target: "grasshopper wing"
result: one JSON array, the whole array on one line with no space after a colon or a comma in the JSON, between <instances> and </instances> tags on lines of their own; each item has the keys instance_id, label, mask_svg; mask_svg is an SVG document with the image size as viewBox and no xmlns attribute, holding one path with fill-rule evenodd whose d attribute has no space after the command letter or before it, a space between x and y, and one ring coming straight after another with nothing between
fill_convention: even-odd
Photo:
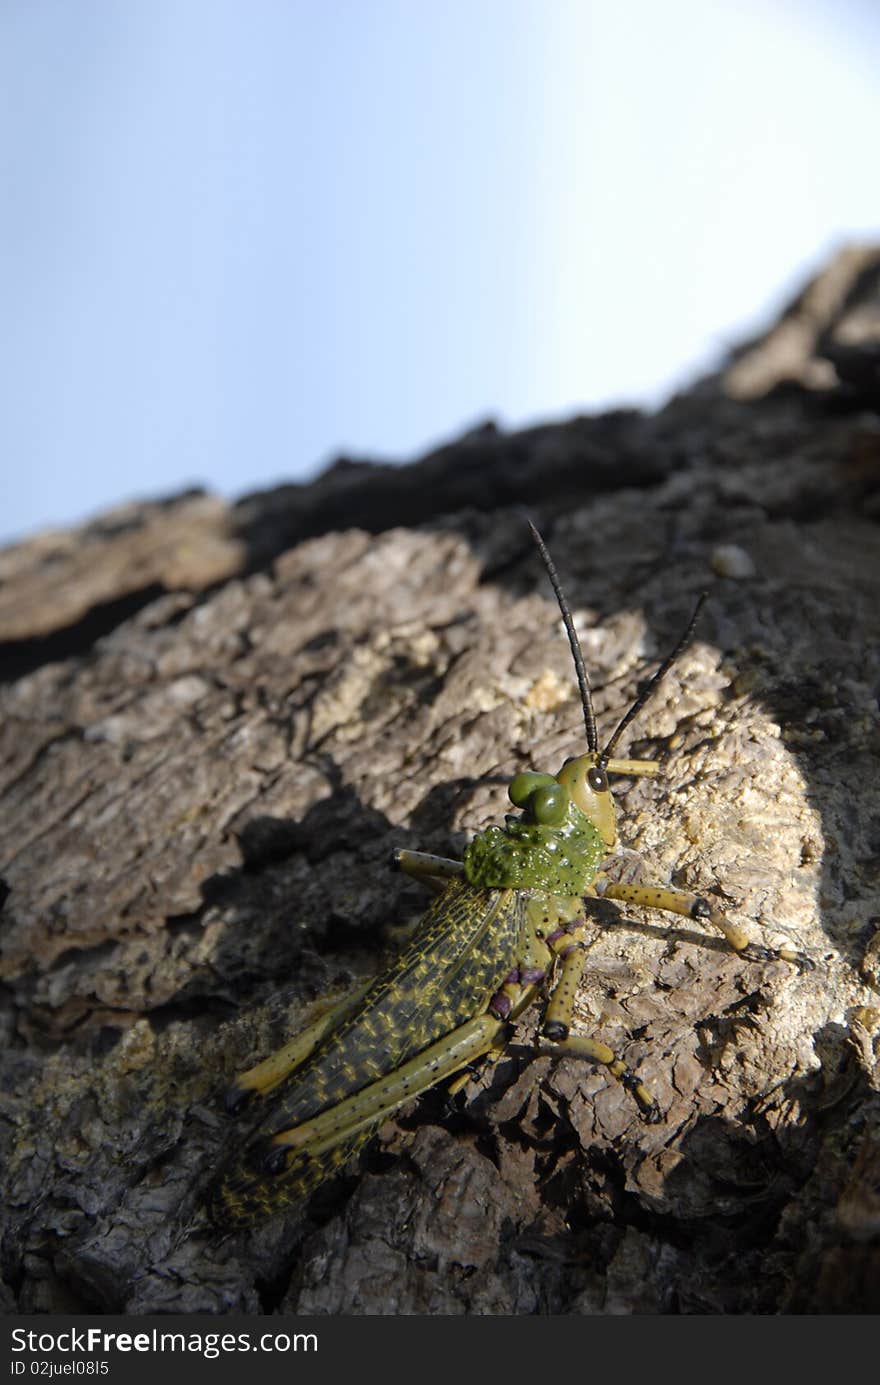
<instances>
[{"instance_id":1,"label":"grasshopper wing","mask_svg":"<svg viewBox=\"0 0 880 1385\"><path fill-rule=\"evenodd\" d=\"M295 1070L262 1110L242 1152L222 1171L211 1187L209 1200L214 1220L221 1224L259 1219L300 1202L320 1183L343 1164L373 1133L372 1125L313 1154L306 1147L280 1161L271 1137L296 1127L391 1072L465 1022L482 1014L516 961L527 916L524 894L513 890L485 890L456 879L431 904L413 941L370 987L357 1010L326 1036L303 1065Z\"/></svg>"}]
</instances>

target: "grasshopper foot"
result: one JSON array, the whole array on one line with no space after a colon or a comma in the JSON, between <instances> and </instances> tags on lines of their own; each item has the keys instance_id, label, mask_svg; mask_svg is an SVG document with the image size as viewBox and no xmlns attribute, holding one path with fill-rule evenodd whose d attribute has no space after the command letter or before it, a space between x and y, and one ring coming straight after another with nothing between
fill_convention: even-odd
<instances>
[{"instance_id":1,"label":"grasshopper foot","mask_svg":"<svg viewBox=\"0 0 880 1385\"><path fill-rule=\"evenodd\" d=\"M808 955L797 950L786 946L776 949L767 947L750 941L746 946L742 948L739 955L750 961L765 962L783 960L796 968L799 972L812 971L816 969L816 964Z\"/></svg>"},{"instance_id":2,"label":"grasshopper foot","mask_svg":"<svg viewBox=\"0 0 880 1385\"><path fill-rule=\"evenodd\" d=\"M800 972L808 972L817 970L817 964L808 954L786 947L778 950L778 956L795 967Z\"/></svg>"},{"instance_id":3,"label":"grasshopper foot","mask_svg":"<svg viewBox=\"0 0 880 1385\"><path fill-rule=\"evenodd\" d=\"M738 955L745 960L757 962L765 962L776 960L777 954L771 949L767 947L753 942L750 942L740 950Z\"/></svg>"},{"instance_id":4,"label":"grasshopper foot","mask_svg":"<svg viewBox=\"0 0 880 1385\"><path fill-rule=\"evenodd\" d=\"M656 1100L635 1072L628 1069L619 1075L619 1079L626 1090L630 1092L635 1099L642 1117L647 1124L655 1124L661 1121L662 1115L658 1104Z\"/></svg>"}]
</instances>

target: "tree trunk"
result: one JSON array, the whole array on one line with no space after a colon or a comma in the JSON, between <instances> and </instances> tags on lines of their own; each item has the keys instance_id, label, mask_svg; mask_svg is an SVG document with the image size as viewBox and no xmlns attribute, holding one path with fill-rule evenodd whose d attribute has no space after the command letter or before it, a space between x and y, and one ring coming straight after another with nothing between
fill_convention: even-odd
<instances>
[{"instance_id":1,"label":"tree trunk","mask_svg":"<svg viewBox=\"0 0 880 1385\"><path fill-rule=\"evenodd\" d=\"M622 412L504 435L489 425L405 468L342 461L315 482L251 496L233 506L197 494L127 507L72 532L40 536L0 554L3 729L0 829L2 952L3 1277L6 1309L24 1312L592 1313L880 1311L880 1172L877 710L880 519L880 251L841 255L763 338L654 417ZM469 835L505 814L507 782L522 767L555 771L584 745L576 682L552 594L518 507L525 502L545 533L579 629L606 736L685 624L699 590L711 592L695 638L629 732L636 754L663 758L664 778L619 781L619 877L705 891L763 942L793 941L816 961L815 971L739 958L698 923L602 903L578 1001L577 1028L618 1048L656 1094L663 1119L645 1124L631 1095L599 1068L535 1053L537 1010L522 1017L508 1052L453 1098L438 1087L385 1123L360 1158L307 1204L250 1231L212 1231L200 1203L204 1183L248 1125L223 1111L223 1085L309 1019L310 1006L374 973L393 947L390 934L426 906L417 888L387 868L394 846L458 856Z\"/></svg>"}]
</instances>

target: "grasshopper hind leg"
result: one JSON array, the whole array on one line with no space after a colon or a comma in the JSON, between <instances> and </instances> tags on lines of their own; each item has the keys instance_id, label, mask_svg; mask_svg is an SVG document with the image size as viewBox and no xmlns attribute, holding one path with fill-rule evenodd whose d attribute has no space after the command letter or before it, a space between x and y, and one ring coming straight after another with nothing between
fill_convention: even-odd
<instances>
[{"instance_id":1,"label":"grasshopper hind leg","mask_svg":"<svg viewBox=\"0 0 880 1385\"><path fill-rule=\"evenodd\" d=\"M219 1226L249 1223L299 1205L330 1176L339 1171L372 1135L379 1123L407 1101L492 1049L505 1027L505 1022L488 1012L453 1031L412 1060L329 1109L296 1126L255 1140L236 1164L218 1178L208 1191L208 1209L214 1223Z\"/></svg>"},{"instance_id":2,"label":"grasshopper hind leg","mask_svg":"<svg viewBox=\"0 0 880 1385\"><path fill-rule=\"evenodd\" d=\"M323 1008L323 1013L291 1040L255 1066L237 1075L225 1094L226 1109L231 1113L236 1112L255 1095L264 1096L277 1087L309 1057L320 1042L356 1010L372 982L368 981L356 987L339 1002Z\"/></svg>"}]
</instances>

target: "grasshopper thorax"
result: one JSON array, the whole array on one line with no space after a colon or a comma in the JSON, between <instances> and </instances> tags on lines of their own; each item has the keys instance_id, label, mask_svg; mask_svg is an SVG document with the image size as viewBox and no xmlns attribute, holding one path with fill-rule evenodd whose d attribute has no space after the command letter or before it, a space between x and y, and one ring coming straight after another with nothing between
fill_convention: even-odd
<instances>
[{"instance_id":1,"label":"grasshopper thorax","mask_svg":"<svg viewBox=\"0 0 880 1385\"><path fill-rule=\"evenodd\" d=\"M470 883L486 888L530 890L566 897L581 896L590 886L606 853L605 843L597 827L582 812L559 780L550 775L529 771L516 775L509 788L510 801L522 812L506 815L504 827L492 826L475 836L464 851L464 872Z\"/></svg>"}]
</instances>

